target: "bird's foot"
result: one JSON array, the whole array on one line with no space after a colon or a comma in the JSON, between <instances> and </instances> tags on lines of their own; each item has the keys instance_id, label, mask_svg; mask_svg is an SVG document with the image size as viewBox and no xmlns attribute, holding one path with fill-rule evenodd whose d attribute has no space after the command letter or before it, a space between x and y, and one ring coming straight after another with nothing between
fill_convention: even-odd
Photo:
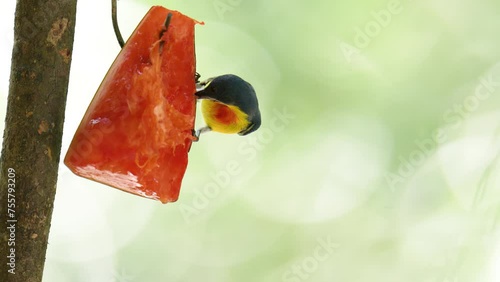
<instances>
[{"instance_id":1,"label":"bird's foot","mask_svg":"<svg viewBox=\"0 0 500 282\"><path fill-rule=\"evenodd\" d=\"M192 141L197 142L198 142L201 134L206 132L210 132L211 130L208 126L204 126L206 127L203 127L197 130L193 130L193 137L196 138Z\"/></svg>"}]
</instances>

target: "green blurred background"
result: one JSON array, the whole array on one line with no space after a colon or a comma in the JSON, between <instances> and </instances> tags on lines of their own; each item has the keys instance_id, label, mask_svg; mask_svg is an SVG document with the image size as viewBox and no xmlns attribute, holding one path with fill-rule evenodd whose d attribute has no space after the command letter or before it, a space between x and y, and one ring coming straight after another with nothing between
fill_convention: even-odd
<instances>
[{"instance_id":1,"label":"green blurred background","mask_svg":"<svg viewBox=\"0 0 500 282\"><path fill-rule=\"evenodd\" d=\"M393 281L454 282L500 281L500 236L498 223L500 212L500 2L491 0L458 2L449 0L417 1L264 1L260 0L160 1L121 0L119 4L119 22L125 38L130 34L151 5L162 5L206 22L196 30L197 68L204 78L227 73L238 74L253 84L258 93L263 119L262 129L246 137L208 134L191 149L188 168L178 202L165 205L130 195L77 177L61 166L44 278L46 282L71 281L207 281L278 281L289 282L308 281L389 282ZM78 5L77 24L63 145L64 154L86 108L119 49L112 30L109 1L81 0ZM0 87L0 117L5 116L11 50L14 1L1 3Z\"/></svg>"}]
</instances>

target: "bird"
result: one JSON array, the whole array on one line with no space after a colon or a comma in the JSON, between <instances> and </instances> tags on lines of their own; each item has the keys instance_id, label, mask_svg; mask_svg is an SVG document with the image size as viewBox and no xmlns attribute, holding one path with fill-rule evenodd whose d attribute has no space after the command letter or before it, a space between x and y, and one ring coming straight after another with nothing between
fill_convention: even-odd
<instances>
[{"instance_id":1,"label":"bird","mask_svg":"<svg viewBox=\"0 0 500 282\"><path fill-rule=\"evenodd\" d=\"M201 110L206 126L194 132L195 138L199 138L200 134L206 132L211 131L228 134L237 134L243 136L251 133L257 130L261 125L261 116L258 101L255 90L252 85L236 75L229 74L219 76L210 78L202 82L197 83L197 91L195 94L196 98L202 100Z\"/></svg>"}]
</instances>

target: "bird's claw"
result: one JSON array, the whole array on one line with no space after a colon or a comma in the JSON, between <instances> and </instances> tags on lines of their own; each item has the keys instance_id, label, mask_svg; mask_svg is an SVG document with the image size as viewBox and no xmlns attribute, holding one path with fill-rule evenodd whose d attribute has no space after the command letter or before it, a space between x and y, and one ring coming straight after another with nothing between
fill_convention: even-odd
<instances>
[{"instance_id":1,"label":"bird's claw","mask_svg":"<svg viewBox=\"0 0 500 282\"><path fill-rule=\"evenodd\" d=\"M194 138L193 142L198 142L201 134L206 132L210 132L211 130L212 129L207 126L201 128L197 130L194 130L193 128L192 133Z\"/></svg>"}]
</instances>

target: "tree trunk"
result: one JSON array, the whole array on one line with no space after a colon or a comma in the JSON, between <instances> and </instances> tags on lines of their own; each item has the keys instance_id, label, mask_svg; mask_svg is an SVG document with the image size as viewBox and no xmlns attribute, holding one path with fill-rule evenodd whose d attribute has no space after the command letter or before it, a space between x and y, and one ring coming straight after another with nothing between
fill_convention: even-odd
<instances>
[{"instance_id":1,"label":"tree trunk","mask_svg":"<svg viewBox=\"0 0 500 282\"><path fill-rule=\"evenodd\" d=\"M74 35L76 8L76 0L18 0L15 15L14 41L6 122L1 160L0 183L0 217L2 222L0 232L0 245L1 261L0 281L12 281L33 282L42 280L45 257L55 194L61 146L64 116Z\"/></svg>"}]
</instances>

